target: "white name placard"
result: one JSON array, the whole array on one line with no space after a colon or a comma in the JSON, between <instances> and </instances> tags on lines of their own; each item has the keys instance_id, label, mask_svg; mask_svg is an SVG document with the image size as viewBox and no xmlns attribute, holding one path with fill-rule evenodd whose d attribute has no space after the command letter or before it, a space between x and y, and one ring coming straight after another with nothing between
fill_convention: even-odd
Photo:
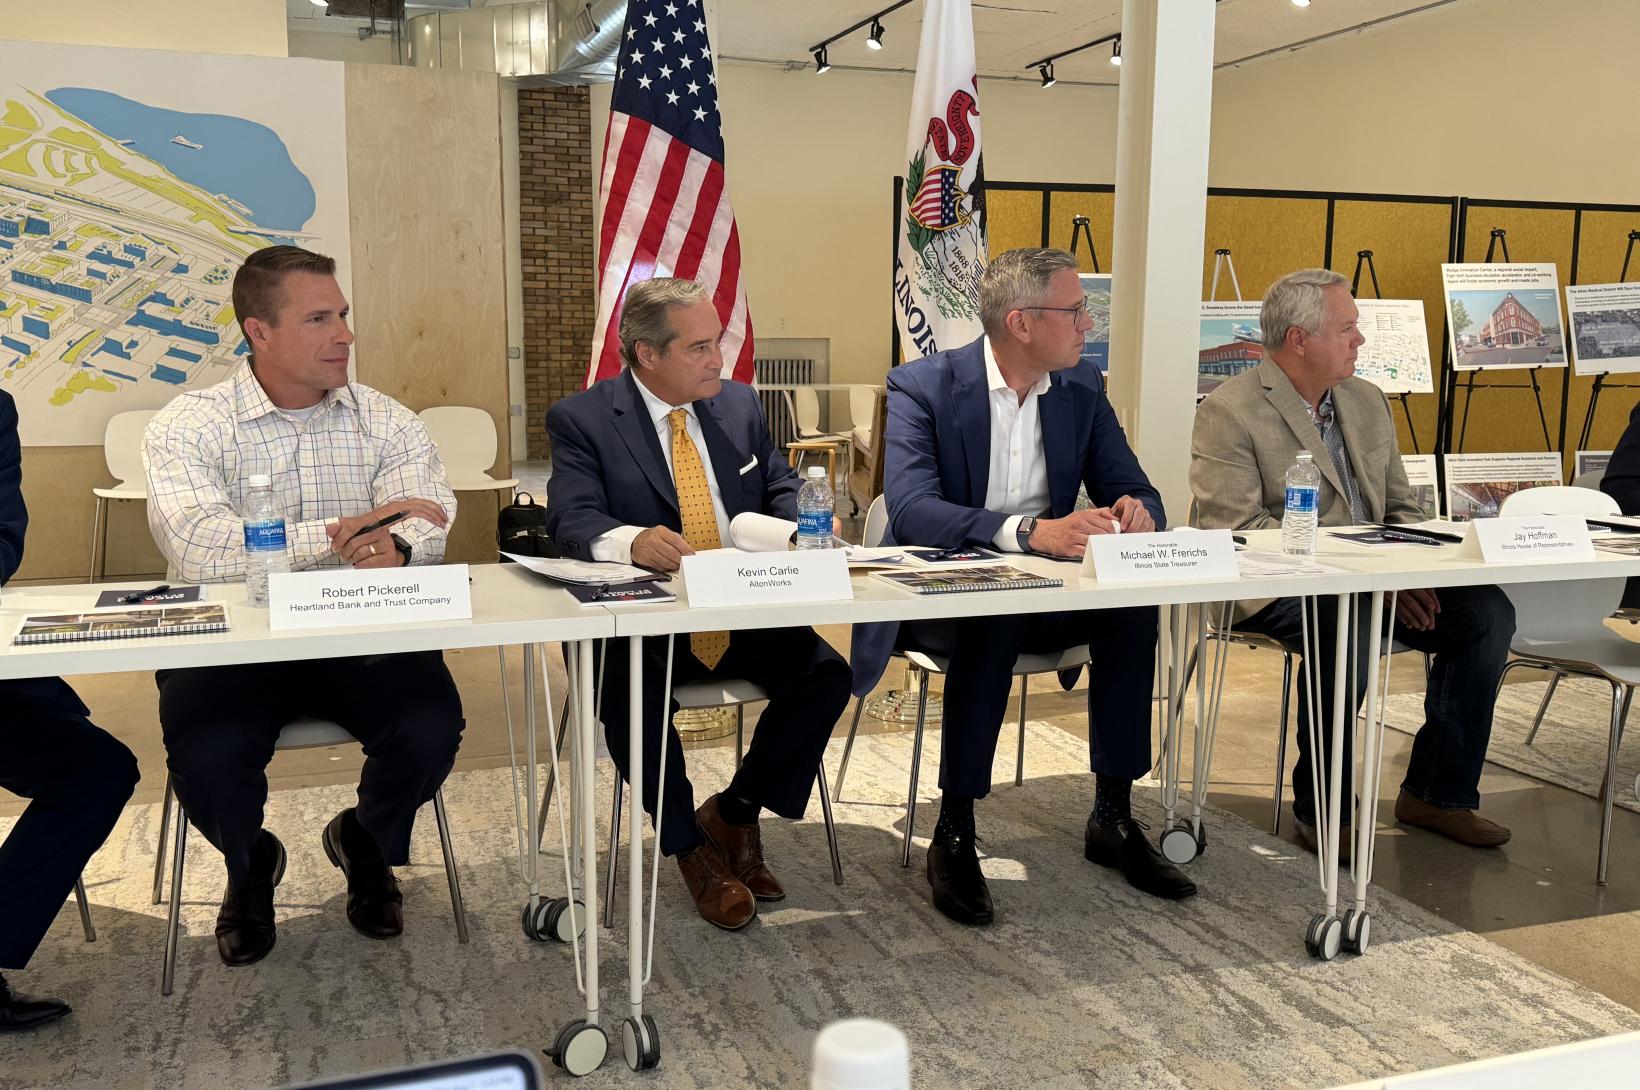
<instances>
[{"instance_id":1,"label":"white name placard","mask_svg":"<svg viewBox=\"0 0 1640 1090\"><path fill-rule=\"evenodd\" d=\"M375 625L472 618L468 565L460 564L381 569L342 568L271 575L269 589L269 625L274 630Z\"/></svg>"},{"instance_id":2,"label":"white name placard","mask_svg":"<svg viewBox=\"0 0 1640 1090\"><path fill-rule=\"evenodd\" d=\"M1580 515L1535 515L1520 517L1502 516L1472 520L1458 555L1465 559L1478 559L1488 563L1509 563L1527 561L1593 561L1595 554L1587 523Z\"/></svg>"},{"instance_id":3,"label":"white name placard","mask_svg":"<svg viewBox=\"0 0 1640 1090\"><path fill-rule=\"evenodd\" d=\"M1231 532L1221 529L1090 536L1081 571L1082 577L1104 583L1128 583L1200 578L1236 578L1239 574Z\"/></svg>"},{"instance_id":4,"label":"white name placard","mask_svg":"<svg viewBox=\"0 0 1640 1090\"><path fill-rule=\"evenodd\" d=\"M853 598L845 554L840 548L779 552L744 552L724 548L682 558L682 571L690 606L725 606L846 600Z\"/></svg>"}]
</instances>

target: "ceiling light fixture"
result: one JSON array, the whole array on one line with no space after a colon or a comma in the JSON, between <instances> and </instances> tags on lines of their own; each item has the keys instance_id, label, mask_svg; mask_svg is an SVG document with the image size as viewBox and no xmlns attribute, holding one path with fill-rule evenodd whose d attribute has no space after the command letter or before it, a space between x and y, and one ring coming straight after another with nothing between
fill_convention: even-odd
<instances>
[{"instance_id":1,"label":"ceiling light fixture","mask_svg":"<svg viewBox=\"0 0 1640 1090\"><path fill-rule=\"evenodd\" d=\"M1121 40L1119 36L1112 42L1112 52L1109 63L1115 66L1120 67L1122 63L1121 50Z\"/></svg>"},{"instance_id":2,"label":"ceiling light fixture","mask_svg":"<svg viewBox=\"0 0 1640 1090\"><path fill-rule=\"evenodd\" d=\"M1310 6L1312 0L1290 0L1295 7L1306 8Z\"/></svg>"},{"instance_id":3,"label":"ceiling light fixture","mask_svg":"<svg viewBox=\"0 0 1640 1090\"><path fill-rule=\"evenodd\" d=\"M913 0L897 0L879 11L866 17L810 47L810 53L816 58L817 72L824 72L829 66L825 60L827 47L861 29L869 28L866 47L874 51L882 51L885 29L882 21L884 17L913 2Z\"/></svg>"},{"instance_id":4,"label":"ceiling light fixture","mask_svg":"<svg viewBox=\"0 0 1640 1090\"><path fill-rule=\"evenodd\" d=\"M1043 88L1053 86L1056 81L1053 66L1056 61L1065 57L1108 44L1112 44L1111 65L1121 66L1121 33L1113 33L1069 48L1031 62L1024 67L1028 70L1036 70L1041 74ZM1108 81L1093 81L1108 85Z\"/></svg>"},{"instance_id":5,"label":"ceiling light fixture","mask_svg":"<svg viewBox=\"0 0 1640 1090\"><path fill-rule=\"evenodd\" d=\"M816 74L823 74L829 71L831 67L827 58L827 47L823 45L813 51L816 68Z\"/></svg>"},{"instance_id":6,"label":"ceiling light fixture","mask_svg":"<svg viewBox=\"0 0 1640 1090\"><path fill-rule=\"evenodd\" d=\"M866 43L867 47L873 50L882 50L883 44L884 28L879 19L873 19L871 30Z\"/></svg>"},{"instance_id":7,"label":"ceiling light fixture","mask_svg":"<svg viewBox=\"0 0 1640 1090\"><path fill-rule=\"evenodd\" d=\"M329 0L310 0L313 6L321 8L328 8Z\"/></svg>"},{"instance_id":8,"label":"ceiling light fixture","mask_svg":"<svg viewBox=\"0 0 1640 1090\"><path fill-rule=\"evenodd\" d=\"M1057 82L1054 73L1052 63L1046 63L1040 66L1041 84L1044 89L1052 87Z\"/></svg>"}]
</instances>

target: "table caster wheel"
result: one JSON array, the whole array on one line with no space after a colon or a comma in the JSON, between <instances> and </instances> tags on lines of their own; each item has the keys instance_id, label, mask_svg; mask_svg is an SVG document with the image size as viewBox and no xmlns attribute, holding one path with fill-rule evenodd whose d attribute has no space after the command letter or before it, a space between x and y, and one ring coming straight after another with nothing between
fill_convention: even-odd
<instances>
[{"instance_id":1,"label":"table caster wheel","mask_svg":"<svg viewBox=\"0 0 1640 1090\"><path fill-rule=\"evenodd\" d=\"M1634 790L1637 798L1640 798L1640 773L1637 773L1634 783Z\"/></svg>"},{"instance_id":2,"label":"table caster wheel","mask_svg":"<svg viewBox=\"0 0 1640 1090\"><path fill-rule=\"evenodd\" d=\"M1183 865L1192 862L1199 853L1199 841L1187 823L1169 829L1163 832L1158 840L1161 853L1167 861L1175 865Z\"/></svg>"},{"instance_id":3,"label":"table caster wheel","mask_svg":"<svg viewBox=\"0 0 1640 1090\"><path fill-rule=\"evenodd\" d=\"M1320 914L1313 916L1306 931L1305 940L1306 947L1311 956L1324 961L1331 961L1338 955L1342 942L1343 927L1339 918Z\"/></svg>"},{"instance_id":4,"label":"table caster wheel","mask_svg":"<svg viewBox=\"0 0 1640 1090\"><path fill-rule=\"evenodd\" d=\"M660 1046L657 1026L651 1015L645 1014L637 1018L629 1017L623 1020L621 1034L624 1057L630 1069L636 1072L650 1070L658 1066L660 1059Z\"/></svg>"},{"instance_id":5,"label":"table caster wheel","mask_svg":"<svg viewBox=\"0 0 1640 1090\"><path fill-rule=\"evenodd\" d=\"M561 943L569 943L584 932L584 906L577 902L572 902L565 897L538 901L533 910L527 902L523 910L523 929L526 936L534 941L555 941Z\"/></svg>"},{"instance_id":6,"label":"table caster wheel","mask_svg":"<svg viewBox=\"0 0 1640 1090\"><path fill-rule=\"evenodd\" d=\"M1369 912L1351 909L1346 911L1342 919L1342 948L1357 955L1365 953L1369 945L1371 920Z\"/></svg>"},{"instance_id":7,"label":"table caster wheel","mask_svg":"<svg viewBox=\"0 0 1640 1090\"><path fill-rule=\"evenodd\" d=\"M598 1069L606 1058L608 1049L608 1039L600 1026L587 1023L584 1019L578 1019L567 1024L558 1036L553 1047L545 1052L555 1065L576 1077L583 1077Z\"/></svg>"}]
</instances>

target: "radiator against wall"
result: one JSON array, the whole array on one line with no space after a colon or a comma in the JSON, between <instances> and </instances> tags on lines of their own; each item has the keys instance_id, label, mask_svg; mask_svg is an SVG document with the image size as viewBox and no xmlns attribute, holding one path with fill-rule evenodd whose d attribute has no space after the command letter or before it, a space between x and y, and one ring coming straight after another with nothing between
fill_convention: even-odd
<instances>
[{"instance_id":1,"label":"radiator against wall","mask_svg":"<svg viewBox=\"0 0 1640 1090\"><path fill-rule=\"evenodd\" d=\"M784 451L786 444L796 439L796 425L792 415L787 391L761 389L767 385L824 383L828 381L829 361L810 358L755 358L755 382L759 389L759 396L776 448ZM821 397L821 431L826 430L829 413L829 398Z\"/></svg>"}]
</instances>

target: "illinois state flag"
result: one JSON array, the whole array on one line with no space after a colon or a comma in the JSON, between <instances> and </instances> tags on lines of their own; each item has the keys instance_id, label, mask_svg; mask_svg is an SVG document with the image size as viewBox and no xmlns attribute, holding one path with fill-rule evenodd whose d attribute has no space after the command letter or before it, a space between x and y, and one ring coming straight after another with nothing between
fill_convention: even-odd
<instances>
[{"instance_id":1,"label":"illinois state flag","mask_svg":"<svg viewBox=\"0 0 1640 1090\"><path fill-rule=\"evenodd\" d=\"M725 185L724 150L715 73L701 0L630 0L622 35L600 181L598 229L598 307L585 386L620 372L618 332L621 308L628 286L653 277L672 276L696 280L709 290L725 331L721 345L726 368L738 382L753 378L753 339L742 276L738 232Z\"/></svg>"},{"instance_id":2,"label":"illinois state flag","mask_svg":"<svg viewBox=\"0 0 1640 1090\"><path fill-rule=\"evenodd\" d=\"M970 0L925 0L907 146L907 162L893 290L902 351L907 361L969 343L982 333L979 315L979 280L987 255L981 137Z\"/></svg>"}]
</instances>

